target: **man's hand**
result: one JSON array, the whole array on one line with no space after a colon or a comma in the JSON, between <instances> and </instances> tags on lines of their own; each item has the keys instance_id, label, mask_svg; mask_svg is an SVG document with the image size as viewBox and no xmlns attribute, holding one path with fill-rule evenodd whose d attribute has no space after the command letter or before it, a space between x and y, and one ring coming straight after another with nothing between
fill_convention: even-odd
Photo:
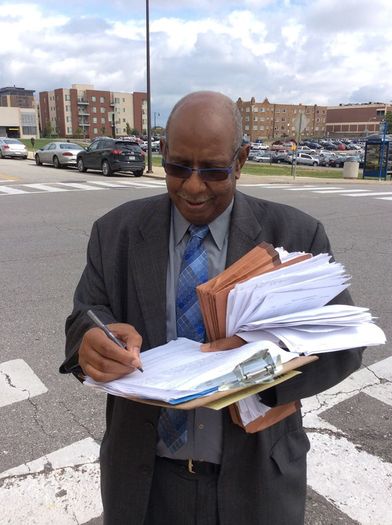
<instances>
[{"instance_id":1,"label":"man's hand","mask_svg":"<svg viewBox=\"0 0 392 525\"><path fill-rule=\"evenodd\" d=\"M134 371L137 367L141 367L140 354L140 349L142 342L142 338L132 325L122 323L108 324L109 330L126 345L126 350L120 347L108 338L104 332L99 328L95 327L88 330L83 337L81 345L79 349L79 363L84 373L96 381L105 382L119 378Z\"/></svg>"},{"instance_id":2,"label":"man's hand","mask_svg":"<svg viewBox=\"0 0 392 525\"><path fill-rule=\"evenodd\" d=\"M243 339L235 335L230 337L224 338L214 341L207 343L201 345L201 352L213 352L217 351L228 350L240 347L247 343Z\"/></svg>"}]
</instances>

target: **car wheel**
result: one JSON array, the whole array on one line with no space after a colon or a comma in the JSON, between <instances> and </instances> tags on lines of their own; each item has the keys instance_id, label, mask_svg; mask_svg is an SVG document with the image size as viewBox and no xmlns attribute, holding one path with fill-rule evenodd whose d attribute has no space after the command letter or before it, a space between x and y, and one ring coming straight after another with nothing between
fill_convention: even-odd
<instances>
[{"instance_id":1,"label":"car wheel","mask_svg":"<svg viewBox=\"0 0 392 525\"><path fill-rule=\"evenodd\" d=\"M108 161L106 160L105 159L102 163L102 172L104 176L108 177L112 175L112 170L110 165Z\"/></svg>"},{"instance_id":2,"label":"car wheel","mask_svg":"<svg viewBox=\"0 0 392 525\"><path fill-rule=\"evenodd\" d=\"M77 163L77 167L79 172L86 172L87 170L87 168L85 168L83 160L80 158L79 158Z\"/></svg>"},{"instance_id":3,"label":"car wheel","mask_svg":"<svg viewBox=\"0 0 392 525\"><path fill-rule=\"evenodd\" d=\"M24 161L25 160L27 159L27 156L24 156L22 157Z\"/></svg>"},{"instance_id":4,"label":"car wheel","mask_svg":"<svg viewBox=\"0 0 392 525\"><path fill-rule=\"evenodd\" d=\"M42 163L40 159L38 154L36 154L35 157L35 161L37 166L38 166L42 165Z\"/></svg>"},{"instance_id":5,"label":"car wheel","mask_svg":"<svg viewBox=\"0 0 392 525\"><path fill-rule=\"evenodd\" d=\"M138 170L140 171L136 171L133 173L135 177L141 177L143 174L143 170Z\"/></svg>"},{"instance_id":6,"label":"car wheel","mask_svg":"<svg viewBox=\"0 0 392 525\"><path fill-rule=\"evenodd\" d=\"M318 164L317 162L313 162L313 166L315 167L319 165Z\"/></svg>"},{"instance_id":7,"label":"car wheel","mask_svg":"<svg viewBox=\"0 0 392 525\"><path fill-rule=\"evenodd\" d=\"M56 169L60 169L61 167L61 165L57 156L54 156L53 159L53 165Z\"/></svg>"}]
</instances>

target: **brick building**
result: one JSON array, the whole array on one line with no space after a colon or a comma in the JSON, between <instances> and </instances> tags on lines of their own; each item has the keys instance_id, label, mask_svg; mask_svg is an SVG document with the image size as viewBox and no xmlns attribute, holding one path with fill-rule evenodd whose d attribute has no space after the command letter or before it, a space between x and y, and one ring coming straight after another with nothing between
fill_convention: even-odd
<instances>
[{"instance_id":1,"label":"brick building","mask_svg":"<svg viewBox=\"0 0 392 525\"><path fill-rule=\"evenodd\" d=\"M71 88L59 88L52 91L39 92L41 127L43 133L50 131L62 137L82 136L91 139L97 136L106 135L122 136L127 134L127 123L131 129L135 128L142 132L143 116L146 112L143 102L143 94L146 101L146 93L128 93L97 90L91 85L73 84Z\"/></svg>"},{"instance_id":2,"label":"brick building","mask_svg":"<svg viewBox=\"0 0 392 525\"><path fill-rule=\"evenodd\" d=\"M34 90L29 90L14 86L0 88L0 136L4 136L12 138L39 138L38 114L34 96Z\"/></svg>"},{"instance_id":3,"label":"brick building","mask_svg":"<svg viewBox=\"0 0 392 525\"><path fill-rule=\"evenodd\" d=\"M327 111L326 128L327 136L334 137L342 136L353 137L363 137L369 134L378 133L380 128L380 123L385 116L386 112L392 111L392 105L384 103L364 103L362 104L351 104L328 107Z\"/></svg>"},{"instance_id":4,"label":"brick building","mask_svg":"<svg viewBox=\"0 0 392 525\"><path fill-rule=\"evenodd\" d=\"M272 104L266 97L263 102L257 102L253 98L249 101L243 101L240 97L237 101L237 105L241 113L243 125L244 133L249 140L253 142L259 139L265 139L269 140L291 138L296 136L295 125L296 120L301 112L306 118L306 126L302 131L301 135L303 138L308 137L321 137L325 136L325 128L327 108L323 106L314 105Z\"/></svg>"}]
</instances>

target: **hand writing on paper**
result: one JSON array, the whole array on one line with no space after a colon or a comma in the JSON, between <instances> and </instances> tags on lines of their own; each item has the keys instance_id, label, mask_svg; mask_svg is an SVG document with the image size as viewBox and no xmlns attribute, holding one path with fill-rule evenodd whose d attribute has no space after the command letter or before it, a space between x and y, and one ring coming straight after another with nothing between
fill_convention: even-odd
<instances>
[{"instance_id":1,"label":"hand writing on paper","mask_svg":"<svg viewBox=\"0 0 392 525\"><path fill-rule=\"evenodd\" d=\"M140 355L140 350L142 339L140 335L133 326L123 323L108 324L108 329L126 345L125 349L122 348L108 338L104 332L99 328L94 327L87 331L84 336L79 351L79 363L84 373L96 381L103 382L114 380L132 372L137 368L141 366Z\"/></svg>"},{"instance_id":2,"label":"hand writing on paper","mask_svg":"<svg viewBox=\"0 0 392 525\"><path fill-rule=\"evenodd\" d=\"M230 337L220 339L207 343L202 344L200 348L202 352L214 352L218 351L229 350L239 347L247 343L243 339L235 335Z\"/></svg>"}]
</instances>

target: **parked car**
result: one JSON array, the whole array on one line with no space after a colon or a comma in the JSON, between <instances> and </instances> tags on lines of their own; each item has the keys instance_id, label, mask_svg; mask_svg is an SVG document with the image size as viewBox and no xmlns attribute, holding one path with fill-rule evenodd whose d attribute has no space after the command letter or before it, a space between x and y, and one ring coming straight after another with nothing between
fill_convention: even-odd
<instances>
[{"instance_id":1,"label":"parked car","mask_svg":"<svg viewBox=\"0 0 392 525\"><path fill-rule=\"evenodd\" d=\"M261 151L257 154L256 154L253 160L256 162L262 163L267 162L271 162L272 153L268 151Z\"/></svg>"},{"instance_id":2,"label":"parked car","mask_svg":"<svg viewBox=\"0 0 392 525\"><path fill-rule=\"evenodd\" d=\"M27 149L25 145L17 139L4 137L5 138L0 138L0 158L13 157L27 159Z\"/></svg>"},{"instance_id":3,"label":"parked car","mask_svg":"<svg viewBox=\"0 0 392 525\"><path fill-rule=\"evenodd\" d=\"M306 165L317 166L319 165L319 161L318 158L307 153L300 152L296 154L298 155L294 158L294 161L298 164ZM291 162L293 162L292 158L291 157Z\"/></svg>"},{"instance_id":4,"label":"parked car","mask_svg":"<svg viewBox=\"0 0 392 525\"><path fill-rule=\"evenodd\" d=\"M135 177L141 177L145 168L145 154L136 142L105 137L101 137L94 140L85 150L81 151L77 154L77 167L80 172L84 172L90 169L101 170L104 176L110 176L115 172L132 172Z\"/></svg>"},{"instance_id":5,"label":"parked car","mask_svg":"<svg viewBox=\"0 0 392 525\"><path fill-rule=\"evenodd\" d=\"M346 162L347 157L346 155L338 154L337 154L329 160L329 166L332 167L342 168L344 165L345 160Z\"/></svg>"},{"instance_id":6,"label":"parked car","mask_svg":"<svg viewBox=\"0 0 392 525\"><path fill-rule=\"evenodd\" d=\"M83 149L79 144L68 142L50 142L42 148L38 149L35 155L35 161L37 165L48 164L52 165L57 169L68 166L76 166L77 162L77 153Z\"/></svg>"}]
</instances>

